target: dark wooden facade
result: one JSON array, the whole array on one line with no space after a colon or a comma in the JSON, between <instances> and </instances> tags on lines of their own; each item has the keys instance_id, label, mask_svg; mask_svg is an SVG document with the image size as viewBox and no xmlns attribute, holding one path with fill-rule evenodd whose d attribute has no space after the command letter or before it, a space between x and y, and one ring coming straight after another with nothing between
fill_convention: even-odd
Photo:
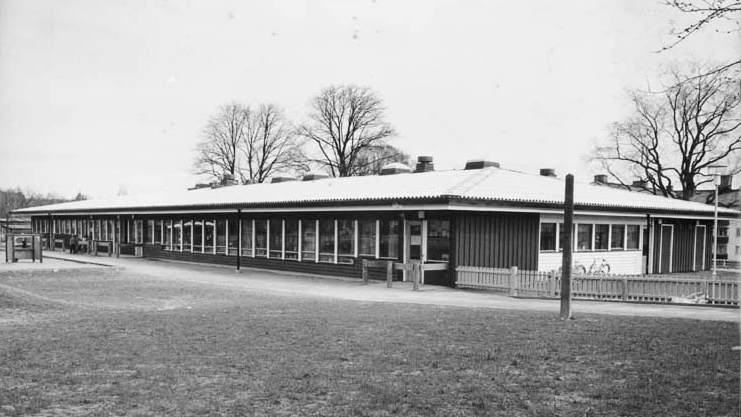
<instances>
[{"instance_id":1,"label":"dark wooden facade","mask_svg":"<svg viewBox=\"0 0 741 417\"><path fill-rule=\"evenodd\" d=\"M526 270L538 270L539 240L539 213L505 213L497 212L489 213L467 212L459 212L454 215L453 236L453 252L454 265L482 267L507 268L514 266Z\"/></svg>"},{"instance_id":2,"label":"dark wooden facade","mask_svg":"<svg viewBox=\"0 0 741 417\"><path fill-rule=\"evenodd\" d=\"M652 269L653 273L689 272L709 269L712 263L713 227L713 221L702 221L679 219L663 219L652 219L651 226L653 230L653 256ZM697 226L704 226L704 240L702 234L702 229ZM671 252L671 257L666 255Z\"/></svg>"}]
</instances>

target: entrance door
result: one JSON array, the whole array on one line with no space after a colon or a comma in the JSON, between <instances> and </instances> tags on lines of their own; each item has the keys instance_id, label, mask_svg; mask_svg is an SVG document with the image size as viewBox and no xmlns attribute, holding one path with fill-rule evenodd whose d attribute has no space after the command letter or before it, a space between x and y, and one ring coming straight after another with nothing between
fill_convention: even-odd
<instances>
[{"instance_id":1,"label":"entrance door","mask_svg":"<svg viewBox=\"0 0 741 417\"><path fill-rule=\"evenodd\" d=\"M408 252L410 261L423 261L422 254L423 241L422 234L422 221L409 221L409 243Z\"/></svg>"},{"instance_id":2,"label":"entrance door","mask_svg":"<svg viewBox=\"0 0 741 417\"><path fill-rule=\"evenodd\" d=\"M695 249L694 270L696 271L705 270L705 258L706 236L706 229L704 225L697 225L695 231Z\"/></svg>"},{"instance_id":3,"label":"entrance door","mask_svg":"<svg viewBox=\"0 0 741 417\"><path fill-rule=\"evenodd\" d=\"M671 267L673 243L672 244L673 232L673 225L662 225L661 228L660 256L659 273L668 273L672 272Z\"/></svg>"}]
</instances>

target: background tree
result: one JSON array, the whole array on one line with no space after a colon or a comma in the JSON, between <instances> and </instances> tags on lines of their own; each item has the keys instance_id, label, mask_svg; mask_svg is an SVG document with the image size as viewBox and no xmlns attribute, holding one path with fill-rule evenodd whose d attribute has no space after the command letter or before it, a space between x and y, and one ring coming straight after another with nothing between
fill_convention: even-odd
<instances>
[{"instance_id":1,"label":"background tree","mask_svg":"<svg viewBox=\"0 0 741 417\"><path fill-rule=\"evenodd\" d=\"M690 24L684 27L675 33L676 39L661 50L666 50L672 48L694 34L706 27L716 26L716 31L722 30L728 33L737 32L741 29L741 23L738 18L741 18L741 1L727 0L667 0L665 4L688 15L692 15L694 19ZM723 64L715 68L707 70L708 72L719 71L724 71L734 67L737 71L741 70L741 58ZM722 23L729 24L725 28L717 29Z\"/></svg>"},{"instance_id":2,"label":"background tree","mask_svg":"<svg viewBox=\"0 0 741 417\"><path fill-rule=\"evenodd\" d=\"M280 172L284 173L308 170L308 165L303 150L303 144L299 139L293 127L286 118L282 109L272 104L263 104L258 107L257 111L250 112L246 123L243 141L240 145L240 149L244 157L244 167L240 172L242 183L261 183L274 174Z\"/></svg>"},{"instance_id":3,"label":"background tree","mask_svg":"<svg viewBox=\"0 0 741 417\"><path fill-rule=\"evenodd\" d=\"M671 73L671 87L660 93L631 92L630 96L634 107L633 114L623 121L613 124L608 139L594 148L591 157L593 161L598 161L606 171L622 184L627 186L629 176L636 176L648 180L654 193L673 197L678 182L682 199L690 199L699 185L712 181L708 174L708 166L717 164L732 165L731 172L738 173L738 152L741 147L740 91L737 80L729 79L724 71L709 72L698 69L699 75L687 75L675 69Z\"/></svg>"},{"instance_id":4,"label":"background tree","mask_svg":"<svg viewBox=\"0 0 741 417\"><path fill-rule=\"evenodd\" d=\"M0 218L5 218L9 215L10 211L24 208L64 202L69 201L63 197L53 194L42 195L29 190L23 191L19 188L13 189L0 189Z\"/></svg>"},{"instance_id":5,"label":"background tree","mask_svg":"<svg viewBox=\"0 0 741 417\"><path fill-rule=\"evenodd\" d=\"M389 163L398 162L406 164L411 166L411 159L410 155L385 142L368 147L359 152L357 165L358 167L352 175L375 175L380 174L382 167Z\"/></svg>"},{"instance_id":6,"label":"background tree","mask_svg":"<svg viewBox=\"0 0 741 417\"><path fill-rule=\"evenodd\" d=\"M194 164L194 173L221 182L226 174L230 174L233 178L237 178L239 174L238 160L239 148L245 139L245 129L250 117L250 112L249 108L241 104L234 102L221 107L216 115L211 117L203 131L203 136L196 148L196 158Z\"/></svg>"},{"instance_id":7,"label":"background tree","mask_svg":"<svg viewBox=\"0 0 741 417\"><path fill-rule=\"evenodd\" d=\"M317 146L320 156L312 161L328 168L332 175L341 177L355 175L372 163L372 158L361 158L369 149L379 145L395 134L394 130L384 119L382 102L370 88L353 85L340 85L326 88L310 101L309 121L298 128L299 134Z\"/></svg>"}]
</instances>

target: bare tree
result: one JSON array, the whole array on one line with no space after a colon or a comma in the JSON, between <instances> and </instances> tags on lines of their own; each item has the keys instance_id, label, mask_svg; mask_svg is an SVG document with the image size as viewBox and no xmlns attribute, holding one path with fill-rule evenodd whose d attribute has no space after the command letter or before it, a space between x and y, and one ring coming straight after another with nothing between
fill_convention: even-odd
<instances>
[{"instance_id":1,"label":"bare tree","mask_svg":"<svg viewBox=\"0 0 741 417\"><path fill-rule=\"evenodd\" d=\"M719 23L723 21L736 26L736 29L720 29L728 33L739 30L741 23L738 19L741 18L741 1L729 0L666 0L665 4L688 15L692 15L694 19L691 23L675 33L676 37L674 41L663 47L662 50L667 50L672 48L694 34L707 27L714 26L717 28ZM722 72L730 68L741 69L741 59L737 59L723 64L715 68L707 70L709 72Z\"/></svg>"},{"instance_id":2,"label":"bare tree","mask_svg":"<svg viewBox=\"0 0 741 417\"><path fill-rule=\"evenodd\" d=\"M410 155L385 142L370 146L359 152L357 159L358 163L357 168L352 175L376 175L380 173L383 166L389 163L398 162L406 164L410 164Z\"/></svg>"},{"instance_id":3,"label":"bare tree","mask_svg":"<svg viewBox=\"0 0 741 417\"><path fill-rule=\"evenodd\" d=\"M341 177L354 175L364 169L371 161L360 158L364 151L395 135L395 131L384 119L384 109L381 101L371 89L354 85L342 85L327 87L311 100L309 121L298 128L300 135L317 145L320 156L312 161L329 168L332 175Z\"/></svg>"},{"instance_id":4,"label":"bare tree","mask_svg":"<svg viewBox=\"0 0 741 417\"><path fill-rule=\"evenodd\" d=\"M203 175L220 182L224 179L225 174L230 174L234 179L239 173L238 158L239 148L245 139L245 129L250 117L250 108L234 102L221 107L216 115L212 116L204 129L202 139L196 148L197 155L194 164L194 174Z\"/></svg>"},{"instance_id":5,"label":"bare tree","mask_svg":"<svg viewBox=\"0 0 741 417\"><path fill-rule=\"evenodd\" d=\"M246 124L243 140L240 149L244 157L244 169L240 172L242 183L261 183L274 173L303 171L308 170L307 162L303 150L303 143L296 134L295 130L285 116L283 110L274 104L264 104L259 106L257 111L251 112Z\"/></svg>"},{"instance_id":6,"label":"bare tree","mask_svg":"<svg viewBox=\"0 0 741 417\"><path fill-rule=\"evenodd\" d=\"M741 147L741 98L737 80L730 82L724 71L708 72L700 71L701 75L688 75L674 69L671 74L671 87L660 93L631 92L631 100L634 106L633 114L625 120L613 124L608 139L596 146L591 155L592 161L598 161L609 174L627 187L627 176L638 176L647 180L656 194L675 196L675 182L681 187L681 198L688 199L693 195L698 186L711 181L707 171L709 166L721 163L735 165L731 171L735 173L739 172L738 158Z\"/></svg>"}]
</instances>

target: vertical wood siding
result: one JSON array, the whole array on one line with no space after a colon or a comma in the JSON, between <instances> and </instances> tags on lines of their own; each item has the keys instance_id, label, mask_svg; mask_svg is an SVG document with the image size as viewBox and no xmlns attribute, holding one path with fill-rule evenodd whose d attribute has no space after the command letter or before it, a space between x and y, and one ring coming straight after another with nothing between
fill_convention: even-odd
<instances>
[{"instance_id":1,"label":"vertical wood siding","mask_svg":"<svg viewBox=\"0 0 741 417\"><path fill-rule=\"evenodd\" d=\"M674 225L673 239L672 272L689 272L693 271L693 262L695 254L695 225L698 223L694 220L668 219L662 219L662 224L670 224ZM712 222L703 221L699 223L706 226L706 234L705 265L697 265L697 270L705 270L709 268L712 249ZM654 253L653 262L653 271L658 271L661 260L659 257L660 234L661 226L655 218L652 223L654 230L654 236L653 249ZM663 252L662 257L669 256ZM661 270L662 274L669 272Z\"/></svg>"},{"instance_id":2,"label":"vertical wood siding","mask_svg":"<svg viewBox=\"0 0 741 417\"><path fill-rule=\"evenodd\" d=\"M453 236L455 252L455 264L461 266L504 268L515 266L522 269L537 270L538 257L539 221L539 214L488 213L484 214L461 212L454 216Z\"/></svg>"}]
</instances>

